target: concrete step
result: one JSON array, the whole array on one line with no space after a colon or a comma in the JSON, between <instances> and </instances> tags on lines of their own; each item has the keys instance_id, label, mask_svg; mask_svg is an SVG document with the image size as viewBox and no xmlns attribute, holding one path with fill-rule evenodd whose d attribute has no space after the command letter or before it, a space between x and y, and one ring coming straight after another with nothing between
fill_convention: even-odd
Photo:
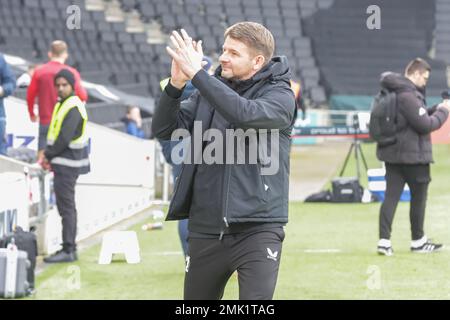
<instances>
[{"instance_id":1,"label":"concrete step","mask_svg":"<svg viewBox=\"0 0 450 320\"><path fill-rule=\"evenodd\" d=\"M105 1L103 0L85 0L85 4L86 10L91 11L101 11L105 10Z\"/></svg>"},{"instance_id":2,"label":"concrete step","mask_svg":"<svg viewBox=\"0 0 450 320\"><path fill-rule=\"evenodd\" d=\"M146 28L145 29L145 25L140 19L140 15L138 11L134 10L128 13L125 13L126 27L127 32L134 33L136 33L145 32Z\"/></svg>"},{"instance_id":3,"label":"concrete step","mask_svg":"<svg viewBox=\"0 0 450 320\"><path fill-rule=\"evenodd\" d=\"M151 22L153 23L148 24L146 31L147 31L148 39L148 43L153 44L158 44L165 43L169 40L168 39L169 36L162 32L161 27L159 23L155 21Z\"/></svg>"},{"instance_id":4,"label":"concrete step","mask_svg":"<svg viewBox=\"0 0 450 320\"><path fill-rule=\"evenodd\" d=\"M89 7L93 10L99 10L101 7L105 12L105 17L108 22L124 22L126 26L126 31L130 33L146 33L148 40L146 41L150 44L158 44L167 42L168 36L162 32L160 24L156 21L152 21L149 23L144 23L141 19L140 13L136 10L128 12L122 11L120 0L87 0L89 3Z\"/></svg>"},{"instance_id":5,"label":"concrete step","mask_svg":"<svg viewBox=\"0 0 450 320\"><path fill-rule=\"evenodd\" d=\"M117 0L106 1L104 0L105 8L105 16L107 21L110 22L123 22L125 19L125 15L121 8L121 3Z\"/></svg>"}]
</instances>

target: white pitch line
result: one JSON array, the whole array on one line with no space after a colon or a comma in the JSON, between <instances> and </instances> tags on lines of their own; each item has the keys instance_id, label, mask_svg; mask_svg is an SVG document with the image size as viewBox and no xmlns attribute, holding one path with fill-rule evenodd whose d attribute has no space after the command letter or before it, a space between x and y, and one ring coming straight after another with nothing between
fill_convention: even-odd
<instances>
[{"instance_id":1,"label":"white pitch line","mask_svg":"<svg viewBox=\"0 0 450 320\"><path fill-rule=\"evenodd\" d=\"M176 255L180 255L184 254L180 251L167 251L165 252L154 252L150 254L154 255L165 256Z\"/></svg>"},{"instance_id":2,"label":"white pitch line","mask_svg":"<svg viewBox=\"0 0 450 320\"><path fill-rule=\"evenodd\" d=\"M304 252L307 253L338 253L342 251L339 249L305 249Z\"/></svg>"}]
</instances>

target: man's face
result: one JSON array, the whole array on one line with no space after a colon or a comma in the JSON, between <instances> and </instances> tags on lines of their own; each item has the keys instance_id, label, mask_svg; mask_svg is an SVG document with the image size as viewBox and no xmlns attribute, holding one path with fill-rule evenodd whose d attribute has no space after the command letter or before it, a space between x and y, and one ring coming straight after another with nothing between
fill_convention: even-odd
<instances>
[{"instance_id":1,"label":"man's face","mask_svg":"<svg viewBox=\"0 0 450 320\"><path fill-rule=\"evenodd\" d=\"M57 91L59 97L64 100L65 99L71 95L73 90L72 87L66 79L62 77L58 78L57 78L55 82L55 87Z\"/></svg>"},{"instance_id":2,"label":"man's face","mask_svg":"<svg viewBox=\"0 0 450 320\"><path fill-rule=\"evenodd\" d=\"M422 72L416 71L413 76L413 81L416 86L420 88L425 88L429 78L430 74L430 72L428 71Z\"/></svg>"},{"instance_id":3,"label":"man's face","mask_svg":"<svg viewBox=\"0 0 450 320\"><path fill-rule=\"evenodd\" d=\"M137 121L140 120L141 116L140 113L140 109L138 108L132 108L130 111L129 115L130 119Z\"/></svg>"},{"instance_id":4,"label":"man's face","mask_svg":"<svg viewBox=\"0 0 450 320\"><path fill-rule=\"evenodd\" d=\"M254 68L257 64L256 58L248 46L242 42L234 39L228 36L225 40L223 46L223 51L219 59L222 68L221 77L228 79L245 80L251 78L261 67Z\"/></svg>"}]
</instances>

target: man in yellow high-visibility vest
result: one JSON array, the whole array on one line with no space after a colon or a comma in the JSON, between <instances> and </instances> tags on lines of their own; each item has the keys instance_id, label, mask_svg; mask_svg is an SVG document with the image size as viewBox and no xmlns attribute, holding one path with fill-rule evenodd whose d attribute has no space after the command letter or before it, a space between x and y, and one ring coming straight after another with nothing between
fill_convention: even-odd
<instances>
[{"instance_id":1,"label":"man in yellow high-visibility vest","mask_svg":"<svg viewBox=\"0 0 450 320\"><path fill-rule=\"evenodd\" d=\"M59 99L54 109L47 137L47 146L44 152L43 168L51 168L54 173L54 187L57 209L62 218L62 250L61 250L43 260L48 263L71 262L77 260L76 246L77 216L75 201L75 185L80 174L86 174L91 170L88 155L88 137L86 133L87 114L85 104L74 94L75 82L75 77L72 72L67 69L63 69L55 75L54 80Z\"/></svg>"}]
</instances>

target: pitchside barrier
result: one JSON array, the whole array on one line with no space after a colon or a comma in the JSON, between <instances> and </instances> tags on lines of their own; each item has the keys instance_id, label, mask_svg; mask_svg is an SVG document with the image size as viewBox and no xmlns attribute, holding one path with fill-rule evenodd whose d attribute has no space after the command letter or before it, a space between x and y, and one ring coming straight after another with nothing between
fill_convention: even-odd
<instances>
[{"instance_id":1,"label":"pitchside barrier","mask_svg":"<svg viewBox=\"0 0 450 320\"><path fill-rule=\"evenodd\" d=\"M302 119L302 114L300 111L294 126L293 137L293 144L301 145L321 143L328 138L337 139L357 136L358 139L365 139L369 138L368 130L368 126L370 119L370 112L365 111L347 110L308 110L305 119ZM450 117L440 129L431 133L432 144L450 144Z\"/></svg>"},{"instance_id":2,"label":"pitchside barrier","mask_svg":"<svg viewBox=\"0 0 450 320\"><path fill-rule=\"evenodd\" d=\"M368 179L368 187L369 191L377 197L378 201L383 202L385 197L386 186L385 173L386 173L385 168L379 168L375 169L370 169L367 171ZM406 183L400 198L400 201L404 201L407 202L411 200L411 196L409 187Z\"/></svg>"},{"instance_id":3,"label":"pitchside barrier","mask_svg":"<svg viewBox=\"0 0 450 320\"><path fill-rule=\"evenodd\" d=\"M76 189L76 199L78 215L78 241L86 238L151 206L155 199L155 181L156 149L154 141L141 139L89 122L87 128L90 138L90 150L91 172L78 178ZM16 224L22 226L26 230L31 226L36 227L40 252L49 254L59 249L61 241L61 220L56 209L52 187L52 173L44 172L35 164L31 164L0 156L0 173L9 173L0 179L1 196L0 211L16 212L16 216L11 213L1 226L6 230ZM7 117L7 133L14 147L36 148L37 125L29 121L25 101L9 97L5 102ZM3 197L11 193L12 180L11 175L15 175L18 187L13 196ZM3 199L8 198L8 203Z\"/></svg>"},{"instance_id":4,"label":"pitchside barrier","mask_svg":"<svg viewBox=\"0 0 450 320\"><path fill-rule=\"evenodd\" d=\"M292 134L294 144L315 144L323 142L327 138L339 139L342 138L352 138L365 139L369 138L368 129L368 125L370 118L370 113L352 110L311 110L307 112L305 119L303 119L300 112L294 126Z\"/></svg>"}]
</instances>

